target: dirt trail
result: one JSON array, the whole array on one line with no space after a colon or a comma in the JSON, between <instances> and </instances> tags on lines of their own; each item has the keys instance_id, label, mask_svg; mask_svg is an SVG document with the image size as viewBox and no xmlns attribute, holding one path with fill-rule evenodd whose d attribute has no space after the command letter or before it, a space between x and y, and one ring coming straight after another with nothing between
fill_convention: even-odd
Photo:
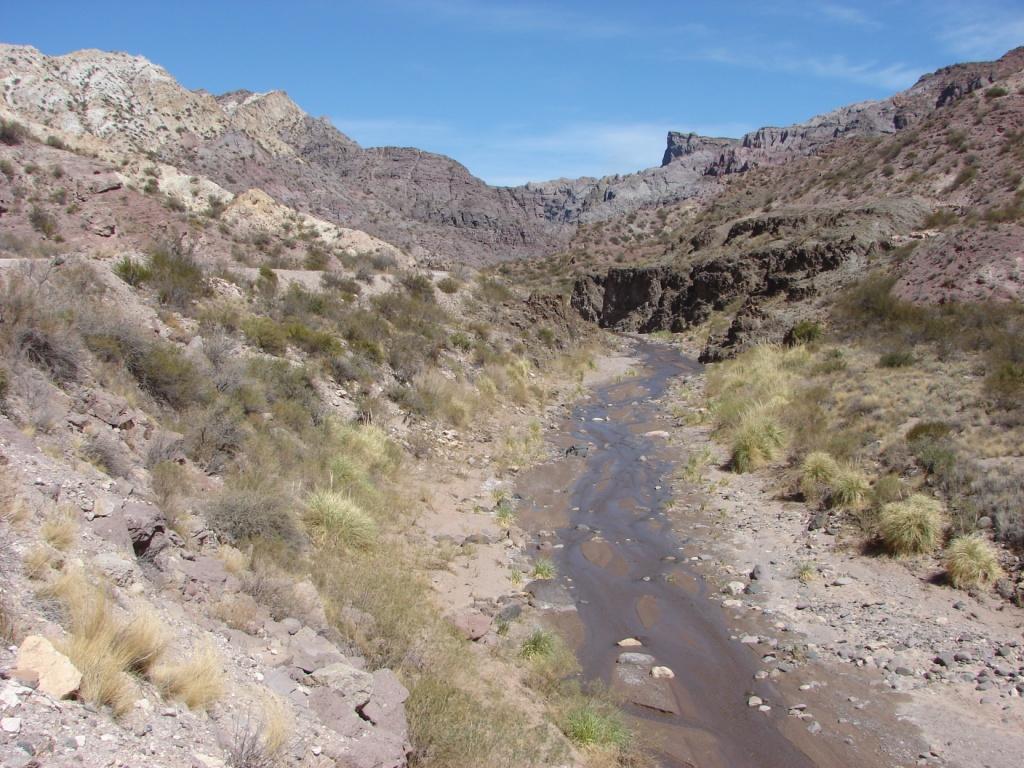
<instances>
[{"instance_id":1,"label":"dirt trail","mask_svg":"<svg viewBox=\"0 0 1024 768\"><path fill-rule=\"evenodd\" d=\"M764 616L730 618L716 599L722 596L702 575L692 551L704 525L689 530L676 513L670 521L671 482L680 454L667 441L668 418L660 400L676 377L697 374L700 367L672 347L636 340L634 353L641 361L634 374L600 386L575 407L554 438L566 458L531 469L520 477L521 521L558 566L558 579L529 584L534 604L546 608L548 620L574 644L586 679L604 681L623 698L624 708L643 739L664 766L755 768L818 766L890 766L915 759L922 745L908 725L898 722L894 709L877 705L869 716L853 706L870 695L877 682L866 675L838 676L762 643L758 630L771 633ZM784 660L802 674L769 675L765 668ZM639 640L637 648L616 645L625 637ZM675 676L658 676L657 667L667 667ZM814 716L802 716L804 707L813 708Z\"/></svg>"}]
</instances>

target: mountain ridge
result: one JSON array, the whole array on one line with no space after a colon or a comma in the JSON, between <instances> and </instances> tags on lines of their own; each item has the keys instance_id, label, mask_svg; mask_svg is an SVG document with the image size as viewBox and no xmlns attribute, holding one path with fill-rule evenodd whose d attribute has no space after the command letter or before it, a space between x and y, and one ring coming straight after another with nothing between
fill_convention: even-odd
<instances>
[{"instance_id":1,"label":"mountain ridge","mask_svg":"<svg viewBox=\"0 0 1024 768\"><path fill-rule=\"evenodd\" d=\"M483 263L550 254L566 246L579 225L625 215L645 205L708 197L721 189L721 177L807 155L843 137L893 133L1010 70L1024 67L1024 48L1016 49L995 62L953 65L922 77L912 88L883 100L853 104L784 128L765 126L736 139L719 139L669 131L662 165L623 175L550 180L513 187L490 187L453 158L413 148L363 147L322 118L311 117L280 89L261 93L240 90L218 95L183 88L167 70L137 55L86 50L50 58L30 46L0 46L0 78L4 83L3 104L17 114L75 135L90 134L134 151L149 153L188 172L207 176L236 194L257 186L283 203L347 227L358 228L400 246L422 261Z\"/></svg>"}]
</instances>

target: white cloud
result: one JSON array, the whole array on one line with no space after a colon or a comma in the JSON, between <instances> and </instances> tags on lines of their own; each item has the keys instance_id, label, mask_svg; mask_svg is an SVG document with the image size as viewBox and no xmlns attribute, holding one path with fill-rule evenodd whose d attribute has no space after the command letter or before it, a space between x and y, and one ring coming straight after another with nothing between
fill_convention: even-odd
<instances>
[{"instance_id":1,"label":"white cloud","mask_svg":"<svg viewBox=\"0 0 1024 768\"><path fill-rule=\"evenodd\" d=\"M707 49L688 55L689 58L733 65L753 69L762 69L797 74L809 74L817 77L850 81L891 91L901 90L912 85L923 72L922 68L909 66L899 62L884 65L874 61L854 62L842 55L822 56L805 56L793 55L785 52L739 53L731 49Z\"/></svg>"},{"instance_id":2,"label":"white cloud","mask_svg":"<svg viewBox=\"0 0 1024 768\"><path fill-rule=\"evenodd\" d=\"M602 19L595 13L581 13L547 4L499 2L495 0L478 1L470 0L403 0L400 4L436 15L454 17L489 29L506 32L530 32L555 33L573 38L594 39L611 39L657 35L702 35L709 31L705 25L697 23L662 24L655 26L618 19Z\"/></svg>"},{"instance_id":3,"label":"white cloud","mask_svg":"<svg viewBox=\"0 0 1024 768\"><path fill-rule=\"evenodd\" d=\"M983 22L973 21L951 22L940 34L940 39L957 55L968 59L985 60L998 58L1008 51L1024 44L1024 12L1019 12L1015 15L1009 14L994 19L990 17Z\"/></svg>"},{"instance_id":4,"label":"white cloud","mask_svg":"<svg viewBox=\"0 0 1024 768\"><path fill-rule=\"evenodd\" d=\"M859 8L838 4L827 3L817 7L821 14L830 19L838 22L854 26L871 27L876 27L880 25Z\"/></svg>"}]
</instances>

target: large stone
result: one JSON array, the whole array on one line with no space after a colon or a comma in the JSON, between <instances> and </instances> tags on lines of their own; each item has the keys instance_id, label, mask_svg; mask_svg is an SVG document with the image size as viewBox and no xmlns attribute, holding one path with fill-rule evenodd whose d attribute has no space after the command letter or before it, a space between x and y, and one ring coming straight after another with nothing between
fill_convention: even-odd
<instances>
[{"instance_id":1,"label":"large stone","mask_svg":"<svg viewBox=\"0 0 1024 768\"><path fill-rule=\"evenodd\" d=\"M456 615L452 620L453 624L463 637L469 640L475 641L485 636L490 628L492 622L491 618L477 611L468 611Z\"/></svg>"},{"instance_id":2,"label":"large stone","mask_svg":"<svg viewBox=\"0 0 1024 768\"><path fill-rule=\"evenodd\" d=\"M408 727L403 704L408 699L409 693L390 669L381 669L373 673L373 689L371 699L361 710L362 716L377 726L385 729L403 739L407 737Z\"/></svg>"},{"instance_id":3,"label":"large stone","mask_svg":"<svg viewBox=\"0 0 1024 768\"><path fill-rule=\"evenodd\" d=\"M146 554L156 554L160 548L166 545L166 520L161 510L153 505L138 501L130 500L124 503L122 509L134 552L138 556Z\"/></svg>"},{"instance_id":4,"label":"large stone","mask_svg":"<svg viewBox=\"0 0 1024 768\"><path fill-rule=\"evenodd\" d=\"M289 649L293 656L293 665L309 673L335 663L345 661L344 657L333 643L318 635L308 627L304 627L290 638Z\"/></svg>"},{"instance_id":5,"label":"large stone","mask_svg":"<svg viewBox=\"0 0 1024 768\"><path fill-rule=\"evenodd\" d=\"M16 664L15 676L25 679L33 679L38 681L38 690L59 699L66 698L77 692L81 684L82 675L68 657L58 651L45 637L32 635L25 638L18 650Z\"/></svg>"},{"instance_id":6,"label":"large stone","mask_svg":"<svg viewBox=\"0 0 1024 768\"><path fill-rule=\"evenodd\" d=\"M335 662L311 672L311 677L321 686L328 687L336 691L352 701L355 708L359 708L365 705L369 700L374 687L374 680L373 675L343 662Z\"/></svg>"}]
</instances>

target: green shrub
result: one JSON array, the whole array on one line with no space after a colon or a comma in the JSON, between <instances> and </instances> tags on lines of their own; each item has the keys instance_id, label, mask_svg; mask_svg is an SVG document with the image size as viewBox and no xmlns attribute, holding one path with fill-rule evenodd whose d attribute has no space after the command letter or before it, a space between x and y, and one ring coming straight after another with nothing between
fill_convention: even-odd
<instances>
[{"instance_id":1,"label":"green shrub","mask_svg":"<svg viewBox=\"0 0 1024 768\"><path fill-rule=\"evenodd\" d=\"M284 327L269 317L261 316L251 316L242 321L241 328L249 342L263 351L276 355L282 355L287 351L288 335Z\"/></svg>"},{"instance_id":2,"label":"green shrub","mask_svg":"<svg viewBox=\"0 0 1024 768\"><path fill-rule=\"evenodd\" d=\"M206 507L205 514L207 522L213 530L227 536L236 543L244 543L259 540L278 540L290 546L300 545L303 537L284 497L266 488L227 488Z\"/></svg>"},{"instance_id":3,"label":"green shrub","mask_svg":"<svg viewBox=\"0 0 1024 768\"><path fill-rule=\"evenodd\" d=\"M450 276L446 276L437 282L437 288L447 294L456 294L461 287L461 282Z\"/></svg>"},{"instance_id":4,"label":"green shrub","mask_svg":"<svg viewBox=\"0 0 1024 768\"><path fill-rule=\"evenodd\" d=\"M816 501L825 496L840 472L838 462L828 453L821 451L815 451L806 456L801 466L801 489L804 496L808 501Z\"/></svg>"},{"instance_id":5,"label":"green shrub","mask_svg":"<svg viewBox=\"0 0 1024 768\"><path fill-rule=\"evenodd\" d=\"M137 380L141 388L157 399L165 402L173 408L181 409L191 405L207 401L211 394L205 377L182 351L171 344L164 342L155 342L140 353L130 355L125 361L128 370Z\"/></svg>"},{"instance_id":6,"label":"green shrub","mask_svg":"<svg viewBox=\"0 0 1024 768\"><path fill-rule=\"evenodd\" d=\"M348 496L334 491L321 490L313 493L306 501L305 519L319 545L342 546L360 549L366 549L375 543L378 533L377 524L370 515Z\"/></svg>"},{"instance_id":7,"label":"green shrub","mask_svg":"<svg viewBox=\"0 0 1024 768\"><path fill-rule=\"evenodd\" d=\"M408 273L401 278L401 283L405 289L410 295L423 302L430 303L436 301L436 297L434 285L426 275L414 273Z\"/></svg>"},{"instance_id":8,"label":"green shrub","mask_svg":"<svg viewBox=\"0 0 1024 768\"><path fill-rule=\"evenodd\" d=\"M1005 87L999 86L993 86L986 90L984 94L986 99L994 99L1006 96L1009 92Z\"/></svg>"},{"instance_id":9,"label":"green shrub","mask_svg":"<svg viewBox=\"0 0 1024 768\"><path fill-rule=\"evenodd\" d=\"M822 325L818 322L806 319L800 321L787 332L785 338L785 343L790 346L794 346L798 344L808 344L820 340L824 332Z\"/></svg>"},{"instance_id":10,"label":"green shrub","mask_svg":"<svg viewBox=\"0 0 1024 768\"><path fill-rule=\"evenodd\" d=\"M329 355L336 354L341 351L341 346L337 338L332 334L326 331L313 329L301 322L291 321L286 324L285 332L289 340L308 353L319 355Z\"/></svg>"},{"instance_id":11,"label":"green shrub","mask_svg":"<svg viewBox=\"0 0 1024 768\"><path fill-rule=\"evenodd\" d=\"M956 537L948 548L945 557L945 566L948 579L953 586L960 589L966 589L992 583L1002 577L1003 571L999 564L995 548L978 534Z\"/></svg>"},{"instance_id":12,"label":"green shrub","mask_svg":"<svg viewBox=\"0 0 1024 768\"><path fill-rule=\"evenodd\" d=\"M916 424L908 430L905 436L908 443L913 443L924 440L940 440L946 438L950 433L952 429L950 425L944 422L934 421L923 421Z\"/></svg>"},{"instance_id":13,"label":"green shrub","mask_svg":"<svg viewBox=\"0 0 1024 768\"><path fill-rule=\"evenodd\" d=\"M1004 407L1017 407L1024 403L1024 364L1003 360L990 369L986 376L984 384L986 393L990 396L1000 405Z\"/></svg>"},{"instance_id":14,"label":"green shrub","mask_svg":"<svg viewBox=\"0 0 1024 768\"><path fill-rule=\"evenodd\" d=\"M871 488L865 475L859 469L849 466L845 466L840 469L832 484L829 500L830 505L836 508L856 510L861 508L866 501Z\"/></svg>"},{"instance_id":15,"label":"green shrub","mask_svg":"<svg viewBox=\"0 0 1024 768\"><path fill-rule=\"evenodd\" d=\"M59 149L66 150L68 149L67 145L58 137L53 135L48 135L45 142L48 146Z\"/></svg>"},{"instance_id":16,"label":"green shrub","mask_svg":"<svg viewBox=\"0 0 1024 768\"><path fill-rule=\"evenodd\" d=\"M553 579L557 574L557 570L554 564L550 559L542 558L535 561L531 574L534 579L544 580Z\"/></svg>"},{"instance_id":17,"label":"green shrub","mask_svg":"<svg viewBox=\"0 0 1024 768\"><path fill-rule=\"evenodd\" d=\"M56 235L58 230L58 224L56 218L38 205L34 205L29 214L29 222L36 231L46 237L52 237Z\"/></svg>"},{"instance_id":18,"label":"green shrub","mask_svg":"<svg viewBox=\"0 0 1024 768\"><path fill-rule=\"evenodd\" d=\"M631 739L630 731L625 725L619 712L610 705L601 705L592 701L587 701L570 709L563 718L561 728L567 737L578 747L594 747L624 749L629 746Z\"/></svg>"},{"instance_id":19,"label":"green shrub","mask_svg":"<svg viewBox=\"0 0 1024 768\"><path fill-rule=\"evenodd\" d=\"M558 645L558 640L552 631L537 628L521 643L519 654L522 658L528 659L545 658L551 657L556 652Z\"/></svg>"},{"instance_id":20,"label":"green shrub","mask_svg":"<svg viewBox=\"0 0 1024 768\"><path fill-rule=\"evenodd\" d=\"M942 530L942 504L935 499L919 494L915 494L903 501L892 502L883 506L879 518L879 531L884 545L891 554L898 556L927 553L933 551L939 543Z\"/></svg>"},{"instance_id":21,"label":"green shrub","mask_svg":"<svg viewBox=\"0 0 1024 768\"><path fill-rule=\"evenodd\" d=\"M730 461L733 470L740 473L750 472L774 460L786 443L786 435L775 414L765 407L751 409L744 413L731 435Z\"/></svg>"},{"instance_id":22,"label":"green shrub","mask_svg":"<svg viewBox=\"0 0 1024 768\"><path fill-rule=\"evenodd\" d=\"M144 264L135 260L128 256L125 256L114 265L114 273L121 279L128 284L134 287L138 286L151 277L150 269Z\"/></svg>"},{"instance_id":23,"label":"green shrub","mask_svg":"<svg viewBox=\"0 0 1024 768\"><path fill-rule=\"evenodd\" d=\"M912 366L915 362L915 358L913 352L906 350L897 350L882 354L879 359L879 366L885 368L899 368Z\"/></svg>"},{"instance_id":24,"label":"green shrub","mask_svg":"<svg viewBox=\"0 0 1024 768\"><path fill-rule=\"evenodd\" d=\"M537 330L537 337L546 347L550 348L554 347L557 339L555 332L551 328L543 327Z\"/></svg>"},{"instance_id":25,"label":"green shrub","mask_svg":"<svg viewBox=\"0 0 1024 768\"><path fill-rule=\"evenodd\" d=\"M21 124L15 121L0 119L0 143L11 146L18 145L29 138L29 134L26 128Z\"/></svg>"},{"instance_id":26,"label":"green shrub","mask_svg":"<svg viewBox=\"0 0 1024 768\"><path fill-rule=\"evenodd\" d=\"M208 288L203 271L190 252L186 252L176 243L166 243L153 247L150 251L147 263L149 274L148 281L156 291L160 303L180 308L187 307L191 301L207 295Z\"/></svg>"}]
</instances>

